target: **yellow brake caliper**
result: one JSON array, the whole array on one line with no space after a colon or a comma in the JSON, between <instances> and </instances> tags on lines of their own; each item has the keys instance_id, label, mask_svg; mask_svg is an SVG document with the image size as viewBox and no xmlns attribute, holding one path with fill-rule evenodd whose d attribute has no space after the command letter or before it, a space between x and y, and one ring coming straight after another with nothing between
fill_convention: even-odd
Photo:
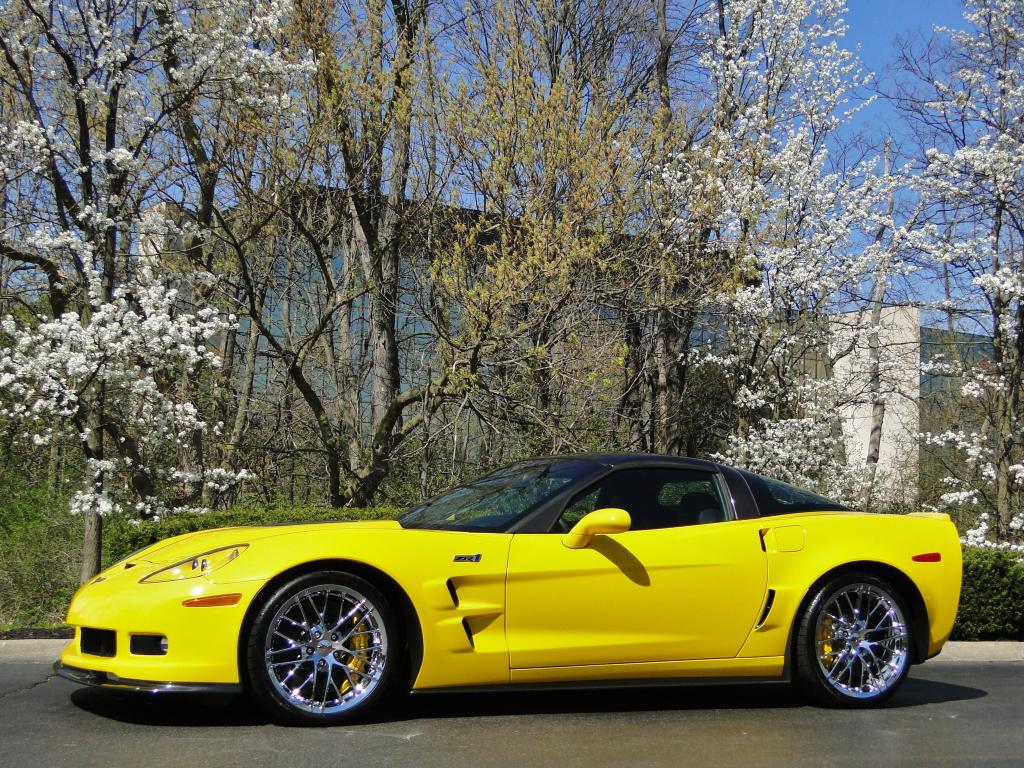
<instances>
[{"instance_id":1,"label":"yellow brake caliper","mask_svg":"<svg viewBox=\"0 0 1024 768\"><path fill-rule=\"evenodd\" d=\"M825 666L830 667L834 660L833 644L834 634L833 620L827 615L822 622L821 630L818 637L820 648L818 652L819 658Z\"/></svg>"},{"instance_id":2,"label":"yellow brake caliper","mask_svg":"<svg viewBox=\"0 0 1024 768\"><path fill-rule=\"evenodd\" d=\"M365 633L370 629L364 620L360 619L358 624L353 627L353 634L348 644L349 648L356 653L350 654L347 666L357 672L367 672L367 666L364 651L370 647L370 635ZM351 685L346 678L341 688L342 696L350 690ZM354 680L358 680L358 676Z\"/></svg>"}]
</instances>

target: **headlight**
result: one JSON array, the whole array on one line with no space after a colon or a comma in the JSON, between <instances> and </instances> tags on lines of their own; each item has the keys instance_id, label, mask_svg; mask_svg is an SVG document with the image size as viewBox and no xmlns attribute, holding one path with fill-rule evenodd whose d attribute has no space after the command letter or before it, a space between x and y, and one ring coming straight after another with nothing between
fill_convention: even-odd
<instances>
[{"instance_id":1,"label":"headlight","mask_svg":"<svg viewBox=\"0 0 1024 768\"><path fill-rule=\"evenodd\" d=\"M141 579L139 583L158 583L175 581L205 576L234 560L247 548L247 544L239 544L208 551L165 567Z\"/></svg>"}]
</instances>

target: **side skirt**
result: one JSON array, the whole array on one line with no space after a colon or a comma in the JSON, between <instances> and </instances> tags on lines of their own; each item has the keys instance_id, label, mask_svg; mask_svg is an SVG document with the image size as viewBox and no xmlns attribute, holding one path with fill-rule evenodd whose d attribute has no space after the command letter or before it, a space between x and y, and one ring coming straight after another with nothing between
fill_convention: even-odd
<instances>
[{"instance_id":1,"label":"side skirt","mask_svg":"<svg viewBox=\"0 0 1024 768\"><path fill-rule=\"evenodd\" d=\"M790 682L790 669L784 657L766 657L690 660L686 661L608 664L562 667L512 669L507 683L491 683L445 687L416 688L411 692L445 692L459 690L491 690L498 691L600 689L726 685L741 685Z\"/></svg>"},{"instance_id":2,"label":"side skirt","mask_svg":"<svg viewBox=\"0 0 1024 768\"><path fill-rule=\"evenodd\" d=\"M622 689L706 687L724 685L783 685L791 682L788 673L778 677L729 677L645 678L629 680L590 680L496 684L490 684L413 689L410 693L416 695L445 694L450 693L513 692L550 692L584 690L611 690Z\"/></svg>"}]
</instances>

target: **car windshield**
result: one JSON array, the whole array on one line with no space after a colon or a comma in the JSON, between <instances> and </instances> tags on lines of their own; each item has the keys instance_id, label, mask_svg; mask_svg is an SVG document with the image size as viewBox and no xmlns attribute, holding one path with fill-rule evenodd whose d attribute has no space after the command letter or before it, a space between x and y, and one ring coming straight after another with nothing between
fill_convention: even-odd
<instances>
[{"instance_id":1,"label":"car windshield","mask_svg":"<svg viewBox=\"0 0 1024 768\"><path fill-rule=\"evenodd\" d=\"M592 463L580 460L554 461L547 459L522 462L499 470L471 482L458 486L435 497L414 508L398 520L404 528L416 528L479 531L502 531L563 489L596 469Z\"/></svg>"},{"instance_id":2,"label":"car windshield","mask_svg":"<svg viewBox=\"0 0 1024 768\"><path fill-rule=\"evenodd\" d=\"M835 501L789 484L741 470L741 473L745 479L754 497L761 516L810 511L842 511L850 509Z\"/></svg>"}]
</instances>

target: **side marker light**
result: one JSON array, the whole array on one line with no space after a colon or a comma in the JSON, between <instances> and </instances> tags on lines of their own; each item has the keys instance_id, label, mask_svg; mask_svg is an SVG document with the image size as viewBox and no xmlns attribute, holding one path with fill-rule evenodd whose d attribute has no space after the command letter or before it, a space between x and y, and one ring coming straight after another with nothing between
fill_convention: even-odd
<instances>
[{"instance_id":1,"label":"side marker light","mask_svg":"<svg viewBox=\"0 0 1024 768\"><path fill-rule=\"evenodd\" d=\"M237 605L243 596L239 593L233 593L231 594L215 595L193 598L183 601L182 605L186 607L209 607L232 606Z\"/></svg>"}]
</instances>

